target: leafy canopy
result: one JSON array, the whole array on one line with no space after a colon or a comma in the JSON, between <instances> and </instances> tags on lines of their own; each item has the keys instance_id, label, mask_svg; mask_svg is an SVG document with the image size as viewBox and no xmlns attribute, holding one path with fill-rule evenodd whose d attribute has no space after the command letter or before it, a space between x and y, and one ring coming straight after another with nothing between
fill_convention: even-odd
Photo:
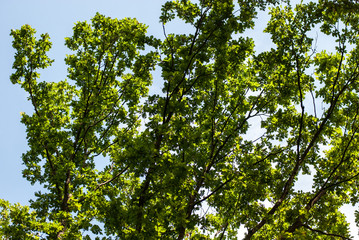
<instances>
[{"instance_id":1,"label":"leafy canopy","mask_svg":"<svg viewBox=\"0 0 359 240\"><path fill-rule=\"evenodd\" d=\"M164 36L147 36L145 25L134 19L112 19L97 13L90 22L79 22L74 25L72 37L66 38L65 44L73 52L64 59L68 69L67 80L57 82L39 81L39 70L49 67L53 61L46 55L52 45L47 34L36 37L35 30L28 25L12 31L13 45L16 51L11 82L20 86L27 92L34 109L33 113L23 113L21 121L26 127L29 151L23 154L23 175L29 182L42 184L43 190L36 192L28 207L0 200L0 236L10 239L90 239L95 236L99 239L237 239L240 226L247 230L244 239L315 239L350 238L348 223L339 209L345 203L358 204L359 152L358 43L359 5L353 1L342 0L299 3L256 0L235 1L223 0L167 1L163 6L160 21L164 30ZM270 15L265 32L270 34L275 47L260 53L254 52L255 40L246 36L246 30L254 27L257 12L268 10ZM312 35L314 29L335 39L335 51L317 51ZM167 33L166 28L175 18L192 27L192 32L184 34ZM294 185L304 174L314 177L310 191L298 190ZM152 77L163 92L149 91L153 85ZM102 170L96 167L100 161L108 161L108 165Z\"/></svg>"}]
</instances>

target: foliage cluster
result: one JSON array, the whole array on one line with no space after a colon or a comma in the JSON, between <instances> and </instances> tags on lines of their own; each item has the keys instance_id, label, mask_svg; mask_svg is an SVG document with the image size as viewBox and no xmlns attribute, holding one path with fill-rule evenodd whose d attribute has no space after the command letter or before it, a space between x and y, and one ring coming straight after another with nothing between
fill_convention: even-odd
<instances>
[{"instance_id":1,"label":"foliage cluster","mask_svg":"<svg viewBox=\"0 0 359 240\"><path fill-rule=\"evenodd\" d=\"M348 223L339 209L345 203L358 204L359 165L358 152L359 131L358 62L359 4L349 0L320 0L316 2L298 3L257 0L201 0L193 2L186 0L167 1L163 6L160 20L164 30L164 37L146 35L146 26L135 19L112 19L97 13L90 22L79 22L74 25L72 37L66 38L65 44L73 52L64 59L68 67L68 79L60 82L39 81L39 70L49 67L53 61L46 54L51 46L48 34L43 34L37 38L34 29L27 25L11 32L16 52L11 80L27 92L34 109L32 114L22 114L22 123L26 126L29 149L22 157L24 165L23 175L29 182L42 184L44 190L36 193L29 207L11 204L0 199L0 236L10 239L90 239L94 236L99 239L237 239L238 229L243 226L247 232L244 239L315 239L350 238ZM265 30L270 36L276 47L260 53L254 51L255 41L244 34L247 29L253 28L258 11L268 10L271 17ZM333 52L325 51L317 52L315 42L311 36L313 29L332 37L337 45ZM189 25L194 32L186 34L166 33L166 26L175 19ZM310 192L297 190L294 185L303 174L314 176ZM162 93L150 93L154 68L162 74L154 81L161 84ZM97 170L96 164L105 159L99 156L105 156L109 163L103 170Z\"/></svg>"}]
</instances>

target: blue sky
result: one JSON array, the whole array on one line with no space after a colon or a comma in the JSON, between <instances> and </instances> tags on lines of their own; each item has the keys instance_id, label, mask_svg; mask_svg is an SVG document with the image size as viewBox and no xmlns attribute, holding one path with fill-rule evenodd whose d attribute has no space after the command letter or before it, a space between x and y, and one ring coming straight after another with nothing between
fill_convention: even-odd
<instances>
[{"instance_id":1,"label":"blue sky","mask_svg":"<svg viewBox=\"0 0 359 240\"><path fill-rule=\"evenodd\" d=\"M12 72L12 66L14 51L11 46L12 39L9 35L11 29L17 29L26 23L36 29L38 33L49 33L53 46L49 54L55 61L52 67L42 72L41 80L56 81L63 80L66 76L66 67L63 60L68 52L64 45L64 38L70 36L75 22L79 21L90 20L97 12L113 18L135 17L141 22L149 25L148 34L163 37L162 27L158 20L161 6L166 0L105 0L101 1L95 0L64 0L60 1L40 0L2 0L0 10L0 101L1 116L0 121L0 198L8 200L13 203L18 202L25 205L39 187L33 186L22 178L21 154L27 150L25 127L20 122L20 112L32 112L32 106L27 100L27 94L18 86L12 85L9 78ZM268 17L262 14L257 28L249 33L260 41L255 42L257 51L266 50L272 46L269 38L261 33ZM325 38L320 36L318 40L318 47L332 49L333 45ZM345 207L346 215L353 217L353 208ZM171 29L177 31L187 31L177 26ZM357 230L351 234L357 235Z\"/></svg>"}]
</instances>

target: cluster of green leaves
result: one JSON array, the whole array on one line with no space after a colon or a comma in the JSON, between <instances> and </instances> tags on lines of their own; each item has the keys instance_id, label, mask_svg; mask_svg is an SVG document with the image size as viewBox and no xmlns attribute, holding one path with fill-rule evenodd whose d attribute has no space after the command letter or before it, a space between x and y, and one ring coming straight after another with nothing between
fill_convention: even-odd
<instances>
[{"instance_id":1,"label":"cluster of green leaves","mask_svg":"<svg viewBox=\"0 0 359 240\"><path fill-rule=\"evenodd\" d=\"M358 145L359 137L358 59L359 53L358 39L359 5L353 2L325 0L292 6L290 2L251 0L238 1L220 0L178 0L165 2L160 19L164 29L163 40L146 35L146 26L133 19L116 20L97 14L90 23L80 22L75 24L73 36L66 39L66 46L74 53L66 57L65 62L68 66L68 81L52 82L38 82L38 70L50 66L52 61L45 55L51 46L48 35L36 38L34 29L27 25L11 32L16 53L11 81L21 86L29 95L34 111L32 115L22 114L22 123L26 125L29 151L23 155L23 176L32 183L40 183L45 191L35 193L36 198L30 201L30 208L12 205L1 199L0 235L12 239L89 239L95 235L104 239L236 239L240 226L248 231L243 239L313 239L350 238L349 226L339 208L346 203L356 204L359 200L357 188L359 175ZM254 40L245 36L245 31L253 27L257 13L268 8L271 18L265 31L270 34L276 47L260 53L254 52ZM311 34L312 29L319 29L336 40L337 50L317 52ZM166 27L174 18L191 26L192 34L166 34ZM302 174L311 174L314 180L311 192L299 190L293 187ZM162 92L149 94L154 67L162 72L155 83L161 83ZM110 163L102 171L95 168L102 154ZM326 109L317 108L319 102L325 105Z\"/></svg>"}]
</instances>

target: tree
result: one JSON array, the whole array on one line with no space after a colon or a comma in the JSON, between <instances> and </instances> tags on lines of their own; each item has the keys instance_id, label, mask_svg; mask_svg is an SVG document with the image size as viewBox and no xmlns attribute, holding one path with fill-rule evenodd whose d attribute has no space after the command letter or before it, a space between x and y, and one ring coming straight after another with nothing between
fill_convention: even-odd
<instances>
[{"instance_id":1,"label":"tree","mask_svg":"<svg viewBox=\"0 0 359 240\"><path fill-rule=\"evenodd\" d=\"M37 38L34 29L27 25L11 32L16 52L11 82L21 86L28 94L35 111L30 114L22 114L22 123L26 125L29 150L22 157L24 165L23 176L32 183L40 183L45 190L36 193L28 208L1 200L0 236L10 239L90 239L88 232L106 239L237 239L238 229L243 225L247 231L244 239L313 239L350 238L348 223L339 209L345 203L355 204L359 201L357 188L359 175L358 146L359 136L358 59L359 5L353 1L344 0L301 3L294 6L289 2L250 0L236 2L227 0L201 0L196 2L177 0L164 3L160 18L164 31L164 38L146 35L146 26L133 19L113 20L97 13L90 23L82 22L75 23L73 36L66 39L66 46L74 53L66 57L65 62L68 66L68 80L58 82L38 81L38 70L50 67L52 60L45 55L51 46L48 34L43 34ZM256 14L268 8L271 16L266 29L276 47L261 53L254 52L254 40L245 36L245 31L253 27ZM314 28L336 39L336 49L332 52L324 51L318 52L310 33ZM166 34L166 25L175 19L192 26L193 32L188 34ZM314 176L312 191L298 191L293 184L304 175ZM155 68L162 72L156 81L162 83L162 93L149 93ZM101 155L109 159L109 165L99 172L96 168L96 163L105 159Z\"/></svg>"}]
</instances>

